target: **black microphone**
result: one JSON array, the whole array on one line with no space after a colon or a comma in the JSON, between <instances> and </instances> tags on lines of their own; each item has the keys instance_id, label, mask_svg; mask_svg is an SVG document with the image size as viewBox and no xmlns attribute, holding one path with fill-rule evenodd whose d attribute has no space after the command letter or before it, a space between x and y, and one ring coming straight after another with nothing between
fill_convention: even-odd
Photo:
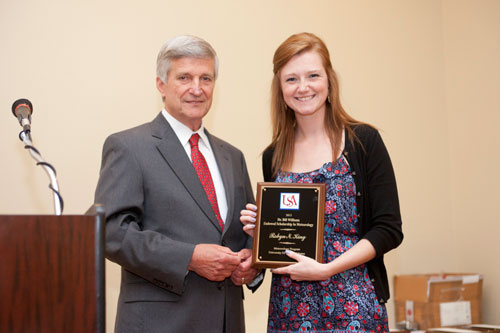
<instances>
[{"instance_id":1,"label":"black microphone","mask_svg":"<svg viewBox=\"0 0 500 333\"><path fill-rule=\"evenodd\" d=\"M30 132L31 115L33 111L33 107L31 102L27 99L19 99L13 103L12 107L12 111L14 115L18 120L20 124L25 132Z\"/></svg>"}]
</instances>

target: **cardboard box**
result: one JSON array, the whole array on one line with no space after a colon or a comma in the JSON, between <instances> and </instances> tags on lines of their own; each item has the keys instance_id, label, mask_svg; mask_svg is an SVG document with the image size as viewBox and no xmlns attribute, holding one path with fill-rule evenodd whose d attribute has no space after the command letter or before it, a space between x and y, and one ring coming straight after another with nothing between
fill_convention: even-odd
<instances>
[{"instance_id":1,"label":"cardboard box","mask_svg":"<svg viewBox=\"0 0 500 333\"><path fill-rule=\"evenodd\" d=\"M454 333L496 333L500 332L500 326L495 325L477 324L475 325L468 325L464 327L458 328L437 328L429 329L428 332Z\"/></svg>"},{"instance_id":2,"label":"cardboard box","mask_svg":"<svg viewBox=\"0 0 500 333\"><path fill-rule=\"evenodd\" d=\"M485 333L500 332L500 326L496 325L480 324L477 324L473 325L469 325L465 328Z\"/></svg>"},{"instance_id":3,"label":"cardboard box","mask_svg":"<svg viewBox=\"0 0 500 333\"><path fill-rule=\"evenodd\" d=\"M481 275L475 274L448 274L441 274L397 275L394 278L394 294L396 314L396 322L408 320L418 323L418 329L423 330L430 328L453 326L460 326L470 324L477 324L481 322L481 303L483 279Z\"/></svg>"}]
</instances>

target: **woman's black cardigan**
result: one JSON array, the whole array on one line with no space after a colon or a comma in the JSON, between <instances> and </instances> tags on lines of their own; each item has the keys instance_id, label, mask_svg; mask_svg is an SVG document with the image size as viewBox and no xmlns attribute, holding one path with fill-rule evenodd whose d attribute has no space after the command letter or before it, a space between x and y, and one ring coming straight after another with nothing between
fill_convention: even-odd
<instances>
[{"instance_id":1,"label":"woman's black cardigan","mask_svg":"<svg viewBox=\"0 0 500 333\"><path fill-rule=\"evenodd\" d=\"M359 230L361 237L370 241L376 252L376 257L368 262L368 271L380 303L386 303L390 296L387 274L383 260L383 255L400 244L403 240L402 225L396 182L392 164L387 150L380 135L377 130L367 125L358 125L351 127L359 140L352 139L346 130L344 154L351 168L356 188ZM263 152L263 168L264 180L270 182L275 180L272 170L272 159L274 148L270 146Z\"/></svg>"}]
</instances>

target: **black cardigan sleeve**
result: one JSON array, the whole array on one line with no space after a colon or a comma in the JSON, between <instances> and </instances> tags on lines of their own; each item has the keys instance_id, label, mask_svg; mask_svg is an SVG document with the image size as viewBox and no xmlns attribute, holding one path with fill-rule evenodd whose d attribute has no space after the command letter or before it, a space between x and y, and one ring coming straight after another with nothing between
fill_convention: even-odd
<instances>
[{"instance_id":1,"label":"black cardigan sleeve","mask_svg":"<svg viewBox=\"0 0 500 333\"><path fill-rule=\"evenodd\" d=\"M378 131L367 126L360 126L361 128L357 131L364 147L356 150L356 154L362 162L360 166L361 175L363 184L361 190L365 192L363 200L365 216L362 219L362 228L363 238L368 239L375 249L377 257L397 247L403 241L402 224L395 175L388 152Z\"/></svg>"}]
</instances>

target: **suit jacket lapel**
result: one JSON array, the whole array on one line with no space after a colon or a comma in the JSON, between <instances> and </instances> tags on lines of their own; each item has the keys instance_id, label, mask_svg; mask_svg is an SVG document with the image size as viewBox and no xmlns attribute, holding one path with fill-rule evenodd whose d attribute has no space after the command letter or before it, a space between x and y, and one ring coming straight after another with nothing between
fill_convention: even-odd
<instances>
[{"instance_id":1,"label":"suit jacket lapel","mask_svg":"<svg viewBox=\"0 0 500 333\"><path fill-rule=\"evenodd\" d=\"M213 136L205 129L205 133L206 133L209 139L222 179L225 191L228 209L224 228L224 232L227 230L231 223L233 214L234 200L234 189L233 172L233 168L229 154L227 150L224 146L224 142L220 140Z\"/></svg>"},{"instance_id":2,"label":"suit jacket lapel","mask_svg":"<svg viewBox=\"0 0 500 333\"><path fill-rule=\"evenodd\" d=\"M191 195L193 199L218 230L221 230L206 194L197 175L195 170L179 140L174 132L162 114L160 113L152 122L152 136L158 139L157 147L166 162L184 185L186 189Z\"/></svg>"}]
</instances>

